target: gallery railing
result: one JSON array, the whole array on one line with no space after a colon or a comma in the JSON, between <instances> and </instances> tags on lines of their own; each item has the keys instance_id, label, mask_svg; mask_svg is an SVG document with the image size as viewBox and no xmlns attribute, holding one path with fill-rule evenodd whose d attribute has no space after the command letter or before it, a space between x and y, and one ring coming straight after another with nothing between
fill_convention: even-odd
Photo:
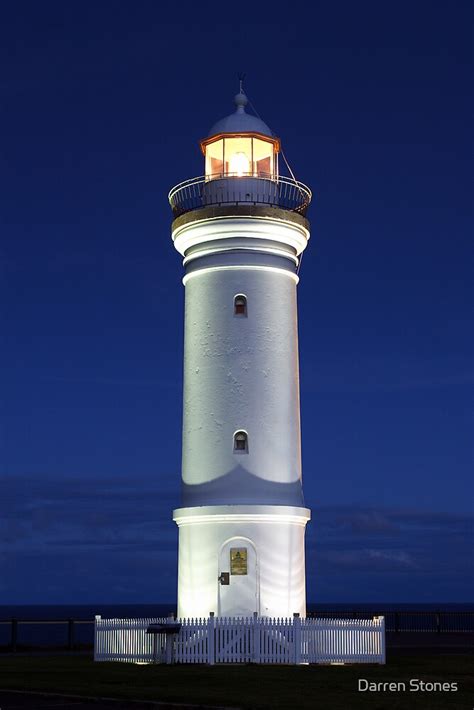
<instances>
[{"instance_id":1,"label":"gallery railing","mask_svg":"<svg viewBox=\"0 0 474 710\"><path fill-rule=\"evenodd\" d=\"M205 207L214 206L237 205L266 205L275 207L305 215L312 198L311 190L302 183L287 177L271 177L248 175L227 174L223 176L213 175L211 179L203 176L185 181L172 188L168 196L174 217Z\"/></svg>"}]
</instances>

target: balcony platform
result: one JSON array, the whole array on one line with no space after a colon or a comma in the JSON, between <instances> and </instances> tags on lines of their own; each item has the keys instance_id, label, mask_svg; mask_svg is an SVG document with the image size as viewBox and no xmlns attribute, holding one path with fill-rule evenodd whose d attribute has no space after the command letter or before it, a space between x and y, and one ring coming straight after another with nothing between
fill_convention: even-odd
<instances>
[{"instance_id":1,"label":"balcony platform","mask_svg":"<svg viewBox=\"0 0 474 710\"><path fill-rule=\"evenodd\" d=\"M304 184L286 177L269 178L265 177L256 177L252 175L227 176L209 179L204 176L185 181L174 187L170 192L168 197L175 218L196 210L207 209L211 207L218 208L229 206L247 207L258 206L269 206L300 215L305 216L312 198L311 190Z\"/></svg>"}]
</instances>

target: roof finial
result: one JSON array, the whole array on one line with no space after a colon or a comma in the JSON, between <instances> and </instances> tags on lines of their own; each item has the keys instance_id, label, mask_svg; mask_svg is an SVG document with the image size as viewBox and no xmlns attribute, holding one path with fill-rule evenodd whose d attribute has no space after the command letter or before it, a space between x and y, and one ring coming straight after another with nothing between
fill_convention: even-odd
<instances>
[{"instance_id":1,"label":"roof finial","mask_svg":"<svg viewBox=\"0 0 474 710\"><path fill-rule=\"evenodd\" d=\"M236 112L239 113L245 113L245 106L247 105L248 101L243 89L243 82L245 77L245 73L238 73L239 83L239 93L235 96L234 101L237 107Z\"/></svg>"}]
</instances>

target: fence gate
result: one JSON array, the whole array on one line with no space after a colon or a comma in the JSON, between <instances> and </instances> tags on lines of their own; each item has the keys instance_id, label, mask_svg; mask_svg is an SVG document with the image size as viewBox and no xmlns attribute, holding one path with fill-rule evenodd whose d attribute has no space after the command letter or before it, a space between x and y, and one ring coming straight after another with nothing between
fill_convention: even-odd
<instances>
[{"instance_id":1,"label":"fence gate","mask_svg":"<svg viewBox=\"0 0 474 710\"><path fill-rule=\"evenodd\" d=\"M179 663L209 663L212 656L212 645L213 631L208 620L204 619L181 619L182 626L175 642L175 656L174 660Z\"/></svg>"},{"instance_id":2,"label":"fence gate","mask_svg":"<svg viewBox=\"0 0 474 710\"><path fill-rule=\"evenodd\" d=\"M275 619L257 619L256 632L258 636L258 663L280 663L282 664L295 663L295 627L293 619ZM298 618L295 623L299 624L300 620Z\"/></svg>"},{"instance_id":3,"label":"fence gate","mask_svg":"<svg viewBox=\"0 0 474 710\"><path fill-rule=\"evenodd\" d=\"M215 663L242 663L254 661L254 628L250 620L243 618L239 619L223 618L218 618L215 622Z\"/></svg>"}]
</instances>

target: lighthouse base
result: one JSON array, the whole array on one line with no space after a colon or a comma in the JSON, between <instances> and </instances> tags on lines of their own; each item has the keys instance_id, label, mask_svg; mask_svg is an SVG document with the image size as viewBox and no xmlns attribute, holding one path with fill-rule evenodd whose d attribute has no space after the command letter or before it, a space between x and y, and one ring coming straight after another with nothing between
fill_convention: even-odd
<instances>
[{"instance_id":1,"label":"lighthouse base","mask_svg":"<svg viewBox=\"0 0 474 710\"><path fill-rule=\"evenodd\" d=\"M304 536L306 524L310 518L310 510L302 507L259 505L183 507L174 511L173 518L179 528L178 614L181 618L208 617L211 611L218 616L252 616L256 611L259 616L278 617L289 617L296 613L303 617L306 613Z\"/></svg>"}]
</instances>

